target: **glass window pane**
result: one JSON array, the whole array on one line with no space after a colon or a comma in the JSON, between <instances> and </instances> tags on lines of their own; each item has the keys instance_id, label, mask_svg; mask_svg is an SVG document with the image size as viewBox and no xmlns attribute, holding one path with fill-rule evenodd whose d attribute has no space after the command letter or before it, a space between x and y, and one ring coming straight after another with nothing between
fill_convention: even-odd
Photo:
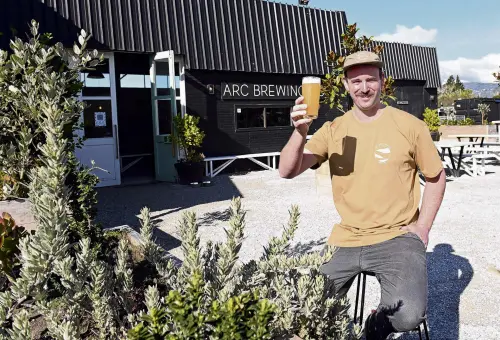
<instances>
[{"instance_id":1,"label":"glass window pane","mask_svg":"<svg viewBox=\"0 0 500 340\"><path fill-rule=\"evenodd\" d=\"M150 88L151 83L150 82L149 76L145 75L135 74L121 74L120 77L120 87L123 88Z\"/></svg>"},{"instance_id":2,"label":"glass window pane","mask_svg":"<svg viewBox=\"0 0 500 340\"><path fill-rule=\"evenodd\" d=\"M84 110L84 129L85 137L90 138L102 138L113 137L112 107L110 100L89 100L85 102L87 107Z\"/></svg>"},{"instance_id":3,"label":"glass window pane","mask_svg":"<svg viewBox=\"0 0 500 340\"><path fill-rule=\"evenodd\" d=\"M169 95L170 93L169 66L169 62L156 62L156 80L157 94L158 96L165 95ZM177 61L174 66L175 70L175 78L176 96L180 96L180 71L179 64Z\"/></svg>"},{"instance_id":4,"label":"glass window pane","mask_svg":"<svg viewBox=\"0 0 500 340\"><path fill-rule=\"evenodd\" d=\"M264 127L263 111L262 107L244 107L236 109L237 123L237 129L247 128Z\"/></svg>"},{"instance_id":5,"label":"glass window pane","mask_svg":"<svg viewBox=\"0 0 500 340\"><path fill-rule=\"evenodd\" d=\"M95 70L88 70L80 75L80 80L83 82L84 86L82 93L83 96L110 96L111 94L110 86L109 63L109 59L104 59L104 61L99 65L95 67Z\"/></svg>"},{"instance_id":6,"label":"glass window pane","mask_svg":"<svg viewBox=\"0 0 500 340\"><path fill-rule=\"evenodd\" d=\"M156 67L156 79L157 95L159 96L166 95L170 95L169 76L169 63L167 62L157 62L155 63Z\"/></svg>"},{"instance_id":7,"label":"glass window pane","mask_svg":"<svg viewBox=\"0 0 500 340\"><path fill-rule=\"evenodd\" d=\"M176 96L180 96L180 66L178 62L176 62L174 66L175 70L175 82L176 92Z\"/></svg>"},{"instance_id":8,"label":"glass window pane","mask_svg":"<svg viewBox=\"0 0 500 340\"><path fill-rule=\"evenodd\" d=\"M176 100L176 111L177 115L181 115L182 114L181 111L181 105L180 100Z\"/></svg>"},{"instance_id":9,"label":"glass window pane","mask_svg":"<svg viewBox=\"0 0 500 340\"><path fill-rule=\"evenodd\" d=\"M171 134L172 128L172 119L171 102L168 100L158 100L157 103L157 109L159 128L159 132L161 135L164 134Z\"/></svg>"},{"instance_id":10,"label":"glass window pane","mask_svg":"<svg viewBox=\"0 0 500 340\"><path fill-rule=\"evenodd\" d=\"M282 107L270 107L266 108L266 123L267 127L278 126L289 126L291 125L290 114L290 108Z\"/></svg>"}]
</instances>

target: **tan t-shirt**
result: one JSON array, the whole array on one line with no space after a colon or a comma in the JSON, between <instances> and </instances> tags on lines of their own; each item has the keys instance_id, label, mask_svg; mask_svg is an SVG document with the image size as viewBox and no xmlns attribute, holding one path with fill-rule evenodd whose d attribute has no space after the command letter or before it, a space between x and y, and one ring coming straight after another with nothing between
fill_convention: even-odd
<instances>
[{"instance_id":1,"label":"tan t-shirt","mask_svg":"<svg viewBox=\"0 0 500 340\"><path fill-rule=\"evenodd\" d=\"M334 227L327 243L338 247L370 245L384 241L406 233L399 228L418 219L420 198L421 194L417 169L426 177L435 177L444 168L436 147L424 122L408 113L388 106L378 118L370 122L360 122L350 110L332 122L325 123L304 146L316 156L319 165L329 160L334 202L342 221Z\"/></svg>"}]
</instances>

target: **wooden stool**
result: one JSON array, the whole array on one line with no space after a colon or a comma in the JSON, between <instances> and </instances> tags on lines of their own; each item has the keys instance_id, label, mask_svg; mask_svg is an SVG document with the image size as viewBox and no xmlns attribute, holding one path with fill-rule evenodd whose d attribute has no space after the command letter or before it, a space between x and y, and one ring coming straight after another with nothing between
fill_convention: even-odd
<instances>
[{"instance_id":1,"label":"wooden stool","mask_svg":"<svg viewBox=\"0 0 500 340\"><path fill-rule=\"evenodd\" d=\"M365 294L366 282L366 276L375 276L375 274L371 272L362 272L357 275L357 289L355 306L354 317L354 322L355 324L358 317L357 315L359 296L360 290L361 280L363 280L361 296L360 312L359 317L359 325L362 326ZM427 316L425 316L423 321L423 325L425 334L427 340L431 340L428 333L427 322L426 323ZM422 340L422 334L420 324L415 330L418 330L419 335L419 339Z\"/></svg>"}]
</instances>

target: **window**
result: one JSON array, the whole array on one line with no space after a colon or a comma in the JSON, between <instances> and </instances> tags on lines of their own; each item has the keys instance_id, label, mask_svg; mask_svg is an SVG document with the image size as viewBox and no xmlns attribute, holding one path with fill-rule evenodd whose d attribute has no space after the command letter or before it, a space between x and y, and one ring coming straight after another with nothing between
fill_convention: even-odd
<instances>
[{"instance_id":1,"label":"window","mask_svg":"<svg viewBox=\"0 0 500 340\"><path fill-rule=\"evenodd\" d=\"M290 113L291 108L275 107L274 107L265 108L266 121L266 125L269 127L274 126L290 126L291 124Z\"/></svg>"},{"instance_id":2,"label":"window","mask_svg":"<svg viewBox=\"0 0 500 340\"><path fill-rule=\"evenodd\" d=\"M236 108L237 116L237 129L246 128L261 128L265 127L264 122L263 112L263 108L255 107L256 108L248 107L243 108Z\"/></svg>"},{"instance_id":3,"label":"window","mask_svg":"<svg viewBox=\"0 0 500 340\"><path fill-rule=\"evenodd\" d=\"M111 100L85 100L86 106L83 113L84 125L84 133L87 138L102 138L113 137L112 124L112 113Z\"/></svg>"},{"instance_id":4,"label":"window","mask_svg":"<svg viewBox=\"0 0 500 340\"><path fill-rule=\"evenodd\" d=\"M151 83L149 75L131 74L120 74L120 87L123 88L151 88Z\"/></svg>"},{"instance_id":5,"label":"window","mask_svg":"<svg viewBox=\"0 0 500 340\"><path fill-rule=\"evenodd\" d=\"M157 100L158 105L157 109L159 130L160 135L168 134L172 134L172 106L170 100ZM181 104L180 100L176 100L176 107L177 115L181 115Z\"/></svg>"},{"instance_id":6,"label":"window","mask_svg":"<svg viewBox=\"0 0 500 340\"><path fill-rule=\"evenodd\" d=\"M261 128L278 127L286 127L291 126L290 111L292 107L278 106L236 106L236 128L239 129Z\"/></svg>"},{"instance_id":7,"label":"window","mask_svg":"<svg viewBox=\"0 0 500 340\"><path fill-rule=\"evenodd\" d=\"M161 96L162 95L170 95L169 78L169 62L157 62L156 65L156 79L157 95ZM176 96L180 96L180 72L179 63L175 62L174 66L175 74L175 78Z\"/></svg>"},{"instance_id":8,"label":"window","mask_svg":"<svg viewBox=\"0 0 500 340\"><path fill-rule=\"evenodd\" d=\"M171 134L172 128L172 106L170 100L157 100L158 105L157 110L158 117L159 133L160 135L167 134Z\"/></svg>"},{"instance_id":9,"label":"window","mask_svg":"<svg viewBox=\"0 0 500 340\"><path fill-rule=\"evenodd\" d=\"M80 74L80 79L83 83L82 96L111 96L111 88L109 70L109 60L105 58L102 63L95 67L95 70L91 70Z\"/></svg>"}]
</instances>

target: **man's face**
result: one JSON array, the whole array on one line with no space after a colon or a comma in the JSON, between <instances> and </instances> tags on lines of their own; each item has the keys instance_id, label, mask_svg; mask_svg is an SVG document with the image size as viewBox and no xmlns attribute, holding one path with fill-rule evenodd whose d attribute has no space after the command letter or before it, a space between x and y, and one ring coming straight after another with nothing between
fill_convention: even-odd
<instances>
[{"instance_id":1,"label":"man's face","mask_svg":"<svg viewBox=\"0 0 500 340\"><path fill-rule=\"evenodd\" d=\"M369 110L377 106L380 102L380 97L383 79L379 67L368 65L360 65L349 69L344 80L344 84L355 104L360 110L364 111Z\"/></svg>"}]
</instances>

